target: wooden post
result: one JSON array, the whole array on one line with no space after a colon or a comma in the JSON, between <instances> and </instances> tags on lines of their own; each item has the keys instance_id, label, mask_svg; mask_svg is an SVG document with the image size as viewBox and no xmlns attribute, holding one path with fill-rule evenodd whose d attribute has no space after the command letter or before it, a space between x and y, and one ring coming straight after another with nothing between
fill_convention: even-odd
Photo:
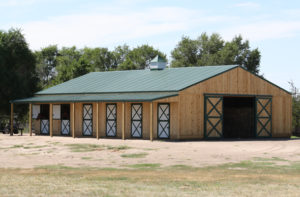
<instances>
[{"instance_id":1,"label":"wooden post","mask_svg":"<svg viewBox=\"0 0 300 197\"><path fill-rule=\"evenodd\" d=\"M29 126L29 133L31 137L32 135L32 105L30 102L29 107L29 124L28 122Z\"/></svg>"},{"instance_id":2,"label":"wooden post","mask_svg":"<svg viewBox=\"0 0 300 197\"><path fill-rule=\"evenodd\" d=\"M11 137L13 134L13 119L14 119L13 115L14 111L13 113L14 107L13 103L11 103L11 119L10 132Z\"/></svg>"},{"instance_id":3,"label":"wooden post","mask_svg":"<svg viewBox=\"0 0 300 197\"><path fill-rule=\"evenodd\" d=\"M72 127L72 137L75 138L75 103L72 103L72 115L71 113L72 119L72 125L71 123Z\"/></svg>"},{"instance_id":4,"label":"wooden post","mask_svg":"<svg viewBox=\"0 0 300 197\"><path fill-rule=\"evenodd\" d=\"M53 105L54 104L50 103L49 118L49 122L50 136L53 137Z\"/></svg>"},{"instance_id":5,"label":"wooden post","mask_svg":"<svg viewBox=\"0 0 300 197\"><path fill-rule=\"evenodd\" d=\"M150 124L149 122L150 126L150 140L153 141L153 104L151 101L150 106Z\"/></svg>"},{"instance_id":6,"label":"wooden post","mask_svg":"<svg viewBox=\"0 0 300 197\"><path fill-rule=\"evenodd\" d=\"M122 139L125 140L125 104L126 103L122 102Z\"/></svg>"},{"instance_id":7,"label":"wooden post","mask_svg":"<svg viewBox=\"0 0 300 197\"><path fill-rule=\"evenodd\" d=\"M99 138L99 104L97 101L96 106L96 134L98 140Z\"/></svg>"}]
</instances>

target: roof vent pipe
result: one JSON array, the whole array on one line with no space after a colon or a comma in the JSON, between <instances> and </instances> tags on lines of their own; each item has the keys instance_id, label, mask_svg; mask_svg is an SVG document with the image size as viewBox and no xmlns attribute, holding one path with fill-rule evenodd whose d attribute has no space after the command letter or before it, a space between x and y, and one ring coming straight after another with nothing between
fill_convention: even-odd
<instances>
[{"instance_id":1,"label":"roof vent pipe","mask_svg":"<svg viewBox=\"0 0 300 197\"><path fill-rule=\"evenodd\" d=\"M166 67L167 63L165 59L158 55L153 59L152 59L149 66L150 68L150 70L162 70Z\"/></svg>"}]
</instances>

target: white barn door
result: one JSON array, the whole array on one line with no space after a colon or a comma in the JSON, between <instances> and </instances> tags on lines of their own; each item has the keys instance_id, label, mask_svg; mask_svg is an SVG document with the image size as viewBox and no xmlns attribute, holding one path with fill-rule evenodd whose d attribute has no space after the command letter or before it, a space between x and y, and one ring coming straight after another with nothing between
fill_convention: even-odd
<instances>
[{"instance_id":1,"label":"white barn door","mask_svg":"<svg viewBox=\"0 0 300 197\"><path fill-rule=\"evenodd\" d=\"M131 137L137 138L141 138L142 136L142 104L132 104L131 107Z\"/></svg>"},{"instance_id":2,"label":"white barn door","mask_svg":"<svg viewBox=\"0 0 300 197\"><path fill-rule=\"evenodd\" d=\"M170 138L170 105L168 104L158 104L158 138L166 138L164 139Z\"/></svg>"},{"instance_id":3,"label":"white barn door","mask_svg":"<svg viewBox=\"0 0 300 197\"><path fill-rule=\"evenodd\" d=\"M117 108L116 104L107 104L106 107L106 136L110 137L114 137L116 136L117 126Z\"/></svg>"},{"instance_id":4,"label":"white barn door","mask_svg":"<svg viewBox=\"0 0 300 197\"><path fill-rule=\"evenodd\" d=\"M92 121L93 114L92 109L93 111L92 106L92 104L84 104L83 107L83 135L86 136L91 136L93 131Z\"/></svg>"}]
</instances>

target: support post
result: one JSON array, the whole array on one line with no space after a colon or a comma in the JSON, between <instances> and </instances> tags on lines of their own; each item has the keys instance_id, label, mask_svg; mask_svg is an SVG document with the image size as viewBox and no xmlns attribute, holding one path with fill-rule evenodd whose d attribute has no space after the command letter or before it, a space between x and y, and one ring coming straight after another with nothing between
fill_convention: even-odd
<instances>
[{"instance_id":1,"label":"support post","mask_svg":"<svg viewBox=\"0 0 300 197\"><path fill-rule=\"evenodd\" d=\"M122 139L125 140L125 104L126 103L122 102Z\"/></svg>"},{"instance_id":2,"label":"support post","mask_svg":"<svg viewBox=\"0 0 300 197\"><path fill-rule=\"evenodd\" d=\"M98 140L99 138L99 102L97 102L96 105L96 136Z\"/></svg>"},{"instance_id":3,"label":"support post","mask_svg":"<svg viewBox=\"0 0 300 197\"><path fill-rule=\"evenodd\" d=\"M13 122L14 116L13 118L14 111L13 113L14 109L14 106L12 102L11 104L11 115L10 124L11 122L10 127L10 134L12 137L13 133Z\"/></svg>"},{"instance_id":4,"label":"support post","mask_svg":"<svg viewBox=\"0 0 300 197\"><path fill-rule=\"evenodd\" d=\"M32 105L30 102L29 107L29 118L28 116L29 120L29 124L28 122L29 126L29 133L31 137L32 135Z\"/></svg>"},{"instance_id":5,"label":"support post","mask_svg":"<svg viewBox=\"0 0 300 197\"><path fill-rule=\"evenodd\" d=\"M153 104L151 101L150 106L150 122L149 120L150 124L150 141L153 141Z\"/></svg>"},{"instance_id":6,"label":"support post","mask_svg":"<svg viewBox=\"0 0 300 197\"><path fill-rule=\"evenodd\" d=\"M54 104L50 103L49 118L49 122L50 136L53 137L53 105Z\"/></svg>"},{"instance_id":7,"label":"support post","mask_svg":"<svg viewBox=\"0 0 300 197\"><path fill-rule=\"evenodd\" d=\"M75 103L72 103L72 114L71 112L72 116L72 125L71 123L72 129L72 137L75 138Z\"/></svg>"}]
</instances>

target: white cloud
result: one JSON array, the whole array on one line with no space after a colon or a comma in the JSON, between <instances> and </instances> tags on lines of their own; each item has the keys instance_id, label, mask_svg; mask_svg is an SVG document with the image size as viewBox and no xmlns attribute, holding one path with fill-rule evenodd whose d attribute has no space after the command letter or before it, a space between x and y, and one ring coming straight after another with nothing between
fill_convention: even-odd
<instances>
[{"instance_id":1,"label":"white cloud","mask_svg":"<svg viewBox=\"0 0 300 197\"><path fill-rule=\"evenodd\" d=\"M217 16L209 17L198 11L176 7L160 7L154 8L145 9L141 11L131 12L110 13L108 9L100 13L95 13L71 15L61 16L49 18L47 20L37 21L21 24L16 24L16 26L22 28L26 38L32 49L39 49L40 47L44 47L50 44L57 44L60 46L70 46L75 45L79 47L89 46L90 47L122 44L132 40L143 38L148 38L152 36L161 35L174 32L187 32L192 28L199 25L229 20L227 17Z\"/></svg>"},{"instance_id":2,"label":"white cloud","mask_svg":"<svg viewBox=\"0 0 300 197\"><path fill-rule=\"evenodd\" d=\"M230 39L235 35L241 34L243 37L252 41L259 41L269 39L278 39L283 38L292 37L299 34L300 32L300 21L264 21L262 22L258 22L250 24L235 26L231 28L225 29L221 31L221 35L223 35L225 39Z\"/></svg>"},{"instance_id":3,"label":"white cloud","mask_svg":"<svg viewBox=\"0 0 300 197\"><path fill-rule=\"evenodd\" d=\"M239 3L234 5L234 7L245 8L249 8L247 9L251 8L251 9L255 8L256 9L261 7L260 4L252 2L242 2L244 3Z\"/></svg>"}]
</instances>

